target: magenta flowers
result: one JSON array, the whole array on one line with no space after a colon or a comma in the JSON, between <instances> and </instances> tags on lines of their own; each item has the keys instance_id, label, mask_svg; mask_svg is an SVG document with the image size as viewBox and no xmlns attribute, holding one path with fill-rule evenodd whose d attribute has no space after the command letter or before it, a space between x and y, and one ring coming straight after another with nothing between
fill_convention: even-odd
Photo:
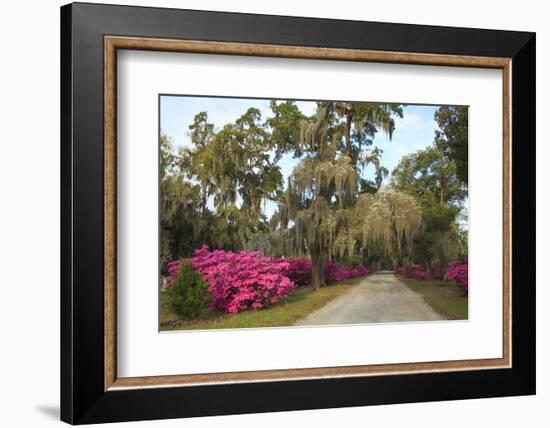
<instances>
[{"instance_id":1,"label":"magenta flowers","mask_svg":"<svg viewBox=\"0 0 550 428\"><path fill-rule=\"evenodd\" d=\"M468 287L468 262L467 261L452 261L448 263L448 268L446 272L446 281L454 281L459 285L467 289ZM431 278L429 274L418 264L412 264L409 266L400 266L395 269L395 272L399 274L403 274L410 278L421 280L426 280Z\"/></svg>"},{"instance_id":2,"label":"magenta flowers","mask_svg":"<svg viewBox=\"0 0 550 428\"><path fill-rule=\"evenodd\" d=\"M448 281L455 281L459 285L468 290L468 261L461 262L463 261L452 261L448 263L447 278Z\"/></svg>"},{"instance_id":3,"label":"magenta flowers","mask_svg":"<svg viewBox=\"0 0 550 428\"><path fill-rule=\"evenodd\" d=\"M311 260L307 258L303 258L297 259L288 258L283 260L285 260L287 264L285 271L285 273L295 284L300 286L309 284L311 277L312 265Z\"/></svg>"},{"instance_id":4,"label":"magenta flowers","mask_svg":"<svg viewBox=\"0 0 550 428\"><path fill-rule=\"evenodd\" d=\"M273 304L288 296L295 286L310 284L312 264L310 259L272 258L263 256L260 252L242 251L237 253L229 251L219 250L210 251L207 246L195 250L193 257L190 261L194 270L200 273L209 286L209 291L212 297L211 309L232 313L237 313L251 308L256 309L264 308ZM353 267L339 265L331 260L326 260L325 265L325 277L327 281L339 281L350 278L367 275L372 272L366 267L361 265ZM167 283L167 288L171 288L179 272L180 262L189 260L182 259L169 262L168 267L169 277Z\"/></svg>"},{"instance_id":5,"label":"magenta flowers","mask_svg":"<svg viewBox=\"0 0 550 428\"><path fill-rule=\"evenodd\" d=\"M241 312L250 308L259 309L270 305L288 296L295 285L284 273L289 266L284 259L274 259L262 256L260 252L250 252L244 251L237 253L220 250L211 251L205 246L200 249L196 250L192 259L192 267L199 272L208 283L212 298L212 308L231 313Z\"/></svg>"},{"instance_id":6,"label":"magenta flowers","mask_svg":"<svg viewBox=\"0 0 550 428\"><path fill-rule=\"evenodd\" d=\"M410 266L400 266L395 269L395 272L399 274L405 274L408 278L412 278L418 280L426 280L431 279L430 275L427 273L421 265L412 263Z\"/></svg>"},{"instance_id":7,"label":"magenta flowers","mask_svg":"<svg viewBox=\"0 0 550 428\"><path fill-rule=\"evenodd\" d=\"M372 272L370 269L362 265L354 266L345 266L337 264L334 260L326 259L324 265L326 281L340 281L361 276L365 276ZM299 259L283 259L289 264L285 274L294 282L298 285L304 285L309 284L311 280L312 264L310 259L306 258Z\"/></svg>"},{"instance_id":8,"label":"magenta flowers","mask_svg":"<svg viewBox=\"0 0 550 428\"><path fill-rule=\"evenodd\" d=\"M354 266L345 266L339 265L333 260L325 260L325 279L328 281L341 281L347 279L368 275L371 271L366 267L362 265Z\"/></svg>"}]
</instances>

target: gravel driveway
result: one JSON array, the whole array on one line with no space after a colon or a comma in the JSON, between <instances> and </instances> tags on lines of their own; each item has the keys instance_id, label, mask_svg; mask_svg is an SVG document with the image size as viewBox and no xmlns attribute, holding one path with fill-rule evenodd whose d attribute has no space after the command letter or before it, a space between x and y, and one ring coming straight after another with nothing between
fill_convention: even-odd
<instances>
[{"instance_id":1,"label":"gravel driveway","mask_svg":"<svg viewBox=\"0 0 550 428\"><path fill-rule=\"evenodd\" d=\"M443 318L428 305L424 301L421 296L416 293L399 280L392 272L379 272L367 277L358 285L352 288L348 293L333 300L320 309L299 321L294 325L318 325L351 324L390 322L423 321L443 320Z\"/></svg>"}]
</instances>

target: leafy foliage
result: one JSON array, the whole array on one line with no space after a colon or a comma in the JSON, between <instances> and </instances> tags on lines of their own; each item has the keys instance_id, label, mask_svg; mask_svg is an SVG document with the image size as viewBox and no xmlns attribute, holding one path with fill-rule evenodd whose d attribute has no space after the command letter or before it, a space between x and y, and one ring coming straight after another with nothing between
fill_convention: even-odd
<instances>
[{"instance_id":1,"label":"leafy foliage","mask_svg":"<svg viewBox=\"0 0 550 428\"><path fill-rule=\"evenodd\" d=\"M457 176L457 169L455 161L445 157L443 153L434 145L425 149L403 157L393 172L392 177L392 187L397 190L405 192L414 196L423 202L428 203L432 201L442 203L456 203L462 201L467 194L467 190Z\"/></svg>"},{"instance_id":2,"label":"leafy foliage","mask_svg":"<svg viewBox=\"0 0 550 428\"><path fill-rule=\"evenodd\" d=\"M168 261L175 258L174 255L191 255L194 248L210 241L212 234L212 225L213 215L208 210L204 210L200 186L185 180L177 163L177 157L171 142L167 136L161 134L160 161L160 250L161 265L165 266Z\"/></svg>"},{"instance_id":3,"label":"leafy foliage","mask_svg":"<svg viewBox=\"0 0 550 428\"><path fill-rule=\"evenodd\" d=\"M212 125L207 122L209 116L204 112L195 116L195 121L190 127L194 148L183 148L180 153L180 168L187 176L188 180L199 182L202 194L201 212L209 211L207 202L211 200L216 210L216 214L211 226L214 245L219 248L234 249L242 248L250 236L260 230L264 221L261 210L261 202L274 197L281 184L282 177L279 166L271 161L270 152L274 147L271 137L262 121L261 112L255 108L250 108L233 123L226 124L220 131L214 133Z\"/></svg>"},{"instance_id":4,"label":"leafy foliage","mask_svg":"<svg viewBox=\"0 0 550 428\"><path fill-rule=\"evenodd\" d=\"M392 173L390 188L415 196L422 208L423 231L415 236L413 248L409 260L402 260L406 263L412 261L426 265L434 277L442 277L448 262L454 259L467 256L468 230L462 226L465 218L464 203L467 193L467 174L459 169L467 167L467 107L446 107L438 108L434 117L439 129L435 131L434 144L425 149L403 157Z\"/></svg>"},{"instance_id":5,"label":"leafy foliage","mask_svg":"<svg viewBox=\"0 0 550 428\"><path fill-rule=\"evenodd\" d=\"M435 140L435 145L442 150L445 156L450 159L453 159L456 164L458 177L466 186L468 182L468 108L465 106L445 106L439 108L435 115L435 119L439 127L439 131L436 131Z\"/></svg>"},{"instance_id":6,"label":"leafy foliage","mask_svg":"<svg viewBox=\"0 0 550 428\"><path fill-rule=\"evenodd\" d=\"M210 300L210 295L207 283L202 279L200 274L194 271L189 262L185 261L177 262L178 269L174 280L170 282L170 287L168 293L169 299L169 303L173 311L182 317L190 319L198 317L208 307ZM174 263L171 271L176 271Z\"/></svg>"},{"instance_id":7,"label":"leafy foliage","mask_svg":"<svg viewBox=\"0 0 550 428\"><path fill-rule=\"evenodd\" d=\"M271 135L272 141L276 148L277 152L275 160L278 161L283 153L292 153L296 158L302 155L299 144L300 134L300 124L307 118L299 109L295 102L290 100L278 103L272 99L270 106L273 116L266 121L266 125L272 130Z\"/></svg>"}]
</instances>

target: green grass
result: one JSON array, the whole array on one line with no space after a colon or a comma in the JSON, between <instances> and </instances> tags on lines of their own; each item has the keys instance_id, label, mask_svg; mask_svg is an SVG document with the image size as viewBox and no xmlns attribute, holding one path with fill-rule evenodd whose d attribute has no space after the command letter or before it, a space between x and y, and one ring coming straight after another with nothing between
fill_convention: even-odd
<instances>
[{"instance_id":1,"label":"green grass","mask_svg":"<svg viewBox=\"0 0 550 428\"><path fill-rule=\"evenodd\" d=\"M310 287L300 287L289 297L266 309L250 310L235 314L206 311L199 319L188 321L178 319L177 315L172 312L167 300L166 292L161 292L160 298L161 302L160 313L160 327L162 331L175 330L192 330L238 328L276 327L289 326L313 312L319 309L335 298L344 294L364 278L354 278L323 287L318 292L314 292Z\"/></svg>"},{"instance_id":2,"label":"green grass","mask_svg":"<svg viewBox=\"0 0 550 428\"><path fill-rule=\"evenodd\" d=\"M420 281L408 278L399 274L399 279L410 287L414 291L421 295L426 302L437 312L442 315L445 319L452 320L464 320L468 319L468 297L463 295L459 287L451 283L437 280Z\"/></svg>"}]
</instances>

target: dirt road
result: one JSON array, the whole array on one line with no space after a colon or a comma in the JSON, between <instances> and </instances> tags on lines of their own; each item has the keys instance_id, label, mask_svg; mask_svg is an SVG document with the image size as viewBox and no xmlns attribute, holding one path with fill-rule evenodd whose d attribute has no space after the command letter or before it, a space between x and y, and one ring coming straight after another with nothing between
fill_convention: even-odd
<instances>
[{"instance_id":1,"label":"dirt road","mask_svg":"<svg viewBox=\"0 0 550 428\"><path fill-rule=\"evenodd\" d=\"M440 320L444 319L428 305L424 301L421 296L413 291L403 283L391 272L380 272L367 277L358 285L352 288L348 293L333 300L320 309L297 322L296 325L321 325L344 324L354 324L388 322L424 321Z\"/></svg>"}]
</instances>

